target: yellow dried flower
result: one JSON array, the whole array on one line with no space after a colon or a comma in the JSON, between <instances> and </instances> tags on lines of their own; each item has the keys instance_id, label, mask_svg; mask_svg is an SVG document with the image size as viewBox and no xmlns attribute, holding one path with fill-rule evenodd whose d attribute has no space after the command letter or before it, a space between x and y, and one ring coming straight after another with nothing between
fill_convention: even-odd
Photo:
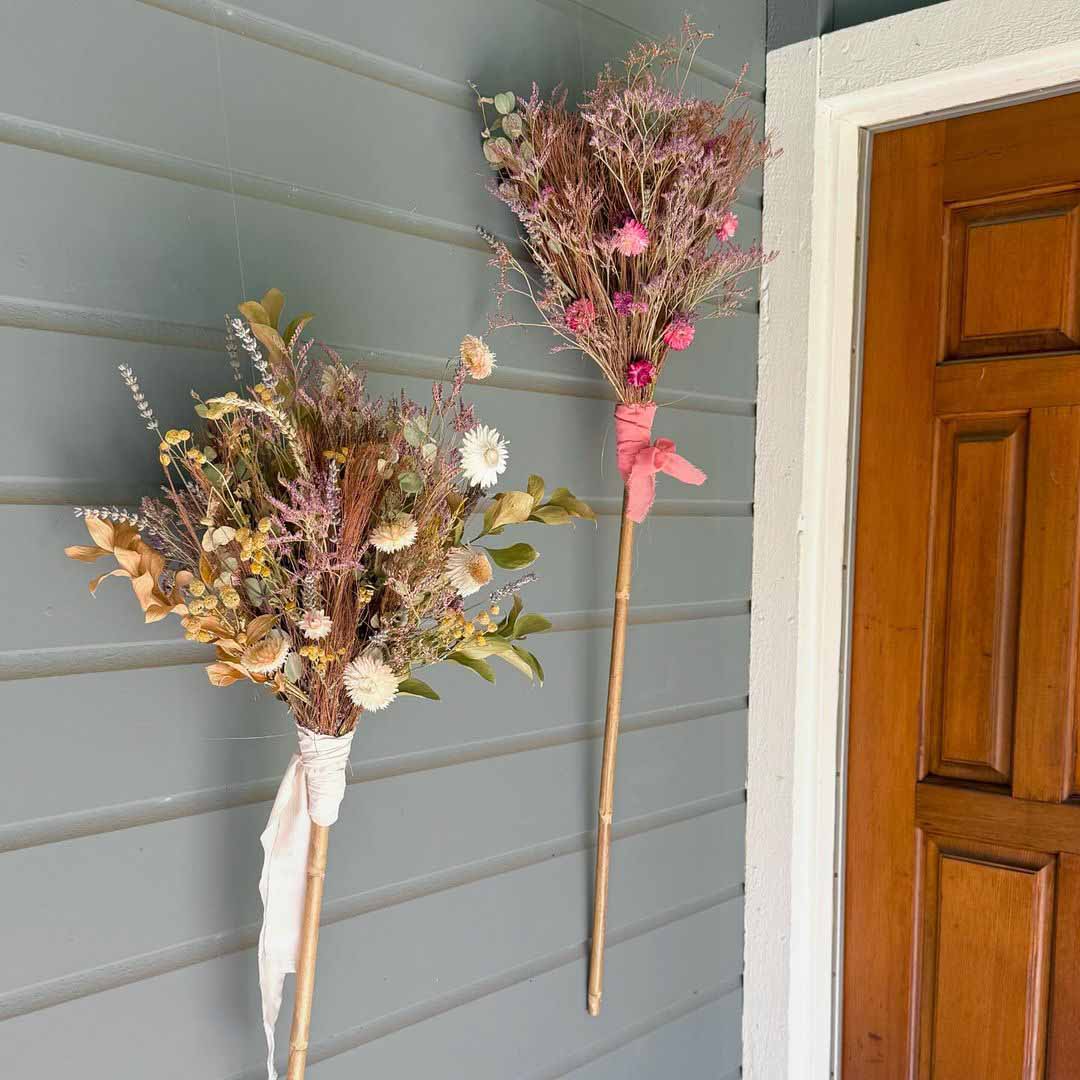
<instances>
[{"instance_id":1,"label":"yellow dried flower","mask_svg":"<svg viewBox=\"0 0 1080 1080\"><path fill-rule=\"evenodd\" d=\"M500 609L498 605L492 605L490 609L490 615L493 617L498 617L500 613Z\"/></svg>"},{"instance_id":2,"label":"yellow dried flower","mask_svg":"<svg viewBox=\"0 0 1080 1080\"><path fill-rule=\"evenodd\" d=\"M168 443L164 441L159 443L159 451L167 453L170 448Z\"/></svg>"},{"instance_id":3,"label":"yellow dried flower","mask_svg":"<svg viewBox=\"0 0 1080 1080\"><path fill-rule=\"evenodd\" d=\"M198 632L197 639L200 643L211 643L214 639L214 635L207 631L203 630Z\"/></svg>"},{"instance_id":4,"label":"yellow dried flower","mask_svg":"<svg viewBox=\"0 0 1080 1080\"><path fill-rule=\"evenodd\" d=\"M188 591L194 596L199 597L203 596L206 590L206 586L202 581L194 580L188 585Z\"/></svg>"},{"instance_id":5,"label":"yellow dried flower","mask_svg":"<svg viewBox=\"0 0 1080 1080\"><path fill-rule=\"evenodd\" d=\"M186 429L169 429L164 436L164 441L171 446L179 445L191 438L191 433Z\"/></svg>"},{"instance_id":6,"label":"yellow dried flower","mask_svg":"<svg viewBox=\"0 0 1080 1080\"><path fill-rule=\"evenodd\" d=\"M237 590L231 586L227 586L220 591L220 598L223 605L228 609L233 610L239 607L241 602L240 596Z\"/></svg>"},{"instance_id":7,"label":"yellow dried flower","mask_svg":"<svg viewBox=\"0 0 1080 1080\"><path fill-rule=\"evenodd\" d=\"M272 525L272 521L270 517L264 517L259 520L257 528L259 532L265 535L271 531Z\"/></svg>"},{"instance_id":8,"label":"yellow dried flower","mask_svg":"<svg viewBox=\"0 0 1080 1080\"><path fill-rule=\"evenodd\" d=\"M211 609L215 608L218 603L218 597L213 595L208 595L202 603L205 607Z\"/></svg>"},{"instance_id":9,"label":"yellow dried flower","mask_svg":"<svg viewBox=\"0 0 1080 1080\"><path fill-rule=\"evenodd\" d=\"M487 612L481 612L477 617L476 621L482 626L487 627L490 623L490 617Z\"/></svg>"},{"instance_id":10,"label":"yellow dried flower","mask_svg":"<svg viewBox=\"0 0 1080 1080\"><path fill-rule=\"evenodd\" d=\"M372 599L374 595L374 589L367 586L360 586L357 591L357 600L360 606L366 606Z\"/></svg>"},{"instance_id":11,"label":"yellow dried flower","mask_svg":"<svg viewBox=\"0 0 1080 1080\"><path fill-rule=\"evenodd\" d=\"M476 629L474 624L471 622L466 622L463 629L466 637L473 637Z\"/></svg>"},{"instance_id":12,"label":"yellow dried flower","mask_svg":"<svg viewBox=\"0 0 1080 1080\"><path fill-rule=\"evenodd\" d=\"M161 454L159 457L159 461L162 466L167 467L171 464L171 459L169 455L165 454Z\"/></svg>"}]
</instances>

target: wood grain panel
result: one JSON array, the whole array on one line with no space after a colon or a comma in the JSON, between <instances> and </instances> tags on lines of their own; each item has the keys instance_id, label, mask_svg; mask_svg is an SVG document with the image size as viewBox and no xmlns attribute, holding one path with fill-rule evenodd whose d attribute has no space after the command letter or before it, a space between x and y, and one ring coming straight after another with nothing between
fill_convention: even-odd
<instances>
[{"instance_id":1,"label":"wood grain panel","mask_svg":"<svg viewBox=\"0 0 1080 1080\"><path fill-rule=\"evenodd\" d=\"M933 781L919 783L916 792L916 819L919 827L932 832L960 833L974 840L998 841L1009 846L1044 851L1060 851L1080 854L1080 817L1076 805L1020 800L987 789L979 790Z\"/></svg>"},{"instance_id":2,"label":"wood grain panel","mask_svg":"<svg viewBox=\"0 0 1080 1080\"><path fill-rule=\"evenodd\" d=\"M947 219L947 248L948 255L945 360L987 356L1021 355L1075 349L1080 343L1080 297L1076 289L1079 192L1072 190L1029 198L1001 200L950 209Z\"/></svg>"},{"instance_id":3,"label":"wood grain panel","mask_svg":"<svg viewBox=\"0 0 1080 1080\"><path fill-rule=\"evenodd\" d=\"M925 837L920 995L917 1010L919 1045L917 1075L923 1080L1035 1080L1043 1076L1055 860L1053 856L941 837Z\"/></svg>"},{"instance_id":4,"label":"wood grain panel","mask_svg":"<svg viewBox=\"0 0 1080 1080\"><path fill-rule=\"evenodd\" d=\"M917 778L926 579L933 449L932 405L934 364L938 354L942 217L940 183L943 125L938 124L892 132L874 139L862 417L867 432L860 450L858 531L854 569L847 825L843 1075L850 1077L897 1080L906 1075L910 1036L908 1009L912 970L916 859L913 788Z\"/></svg>"},{"instance_id":5,"label":"wood grain panel","mask_svg":"<svg viewBox=\"0 0 1080 1080\"><path fill-rule=\"evenodd\" d=\"M1048 406L1080 403L1080 353L1045 357L975 361L940 365L935 372L935 413L940 416L968 413L999 412Z\"/></svg>"},{"instance_id":6,"label":"wood grain panel","mask_svg":"<svg viewBox=\"0 0 1080 1080\"><path fill-rule=\"evenodd\" d=\"M1080 111L1077 107L1077 95L1072 93L1003 109L954 118L948 122L944 148L943 199L948 202L979 199L1029 189L1076 182L1080 157ZM1047 152L1047 139L1052 137L1053 151Z\"/></svg>"},{"instance_id":7,"label":"wood grain panel","mask_svg":"<svg viewBox=\"0 0 1080 1080\"><path fill-rule=\"evenodd\" d=\"M1047 1075L1052 1078L1073 1076L1080 1057L1080 981L1076 977L1080 967L1080 855L1064 854L1058 858L1054 944L1054 964L1051 987L1050 1016Z\"/></svg>"},{"instance_id":8,"label":"wood grain panel","mask_svg":"<svg viewBox=\"0 0 1080 1080\"><path fill-rule=\"evenodd\" d=\"M1024 723L1018 725L1014 745L1013 794L1018 798L1058 801L1065 797L1073 782L1077 629L1077 563L1080 540L1080 406L1032 410L1029 425L1029 467L1027 479L1016 708Z\"/></svg>"},{"instance_id":9,"label":"wood grain panel","mask_svg":"<svg viewBox=\"0 0 1080 1080\"><path fill-rule=\"evenodd\" d=\"M927 757L923 773L1006 784L1010 773L1016 655L1017 615L1027 416L1020 414L1004 417L950 420L939 424L930 575L930 624L927 634L929 692L925 722Z\"/></svg>"}]
</instances>

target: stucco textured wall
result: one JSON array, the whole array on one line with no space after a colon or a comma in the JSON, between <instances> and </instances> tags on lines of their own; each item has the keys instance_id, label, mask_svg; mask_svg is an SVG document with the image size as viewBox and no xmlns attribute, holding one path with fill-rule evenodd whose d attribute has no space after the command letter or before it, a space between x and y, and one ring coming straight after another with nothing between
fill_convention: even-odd
<instances>
[{"instance_id":1,"label":"stucco textured wall","mask_svg":"<svg viewBox=\"0 0 1080 1080\"><path fill-rule=\"evenodd\" d=\"M317 333L354 355L376 351L374 387L422 394L463 333L483 327L491 278L471 226L511 227L486 194L467 77L494 89L567 81L572 91L640 34L674 30L684 4L601 0L407 0L329 4L316 0L98 0L8 0L0 52L0 355L4 389L0 430L0 689L5 743L0 762L0 1071L11 1080L257 1078L263 1054L256 985L259 835L292 743L288 716L239 687L214 691L172 622L144 628L124 583L105 582L96 601L86 594L87 567L64 560L62 546L81 540L72 504L130 501L156 481L152 452L115 368L130 363L166 424L189 417L188 387L227 388L220 319L239 300L278 284L295 308L318 311ZM669 368L672 405L658 426L711 475L703 489L666 486L639 545L617 801L607 992L599 1021L584 1014L585 948L619 495L606 390L578 356L548 353L545 339L498 334L499 372L473 399L511 441L510 481L522 484L530 466L590 499L601 513L598 529L546 533L533 605L553 614L557 631L538 643L550 682L537 692L506 671L493 691L463 671L433 674L444 703L410 702L365 720L354 742L351 782L332 840L313 1032L310 1077L731 1077L739 1071L746 702L757 314L751 308L722 327L708 323L691 353ZM717 38L693 79L698 93L719 95L747 59L751 110L762 114L764 10L760 0L689 5ZM760 187L739 206L746 240L759 234Z\"/></svg>"}]
</instances>

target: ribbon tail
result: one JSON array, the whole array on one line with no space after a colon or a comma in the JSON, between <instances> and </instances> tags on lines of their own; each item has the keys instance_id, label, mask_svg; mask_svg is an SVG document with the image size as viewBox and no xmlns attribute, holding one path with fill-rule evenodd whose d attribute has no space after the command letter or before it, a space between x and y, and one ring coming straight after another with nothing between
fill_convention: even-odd
<instances>
[{"instance_id":1,"label":"ribbon tail","mask_svg":"<svg viewBox=\"0 0 1080 1080\"><path fill-rule=\"evenodd\" d=\"M663 466L663 471L682 482L698 486L706 481L707 475L700 469L684 458L678 455L672 455Z\"/></svg>"},{"instance_id":2,"label":"ribbon tail","mask_svg":"<svg viewBox=\"0 0 1080 1080\"><path fill-rule=\"evenodd\" d=\"M632 521L639 524L645 520L655 500L656 470L652 460L652 448L649 447L639 455L626 483L626 516Z\"/></svg>"},{"instance_id":3,"label":"ribbon tail","mask_svg":"<svg viewBox=\"0 0 1080 1080\"><path fill-rule=\"evenodd\" d=\"M267 1067L268 1080L277 1080L274 1031L282 1001L284 980L287 973L294 972L305 885L305 861L310 834L307 788L299 755L294 755L283 777L266 827L261 836L264 858L259 887L264 909L258 949L259 973L263 1021L268 1050Z\"/></svg>"}]
</instances>

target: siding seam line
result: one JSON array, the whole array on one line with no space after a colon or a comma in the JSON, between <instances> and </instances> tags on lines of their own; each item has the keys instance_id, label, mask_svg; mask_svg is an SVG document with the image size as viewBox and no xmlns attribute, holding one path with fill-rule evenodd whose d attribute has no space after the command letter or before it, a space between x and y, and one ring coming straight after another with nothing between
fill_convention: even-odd
<instances>
[{"instance_id":1,"label":"siding seam line","mask_svg":"<svg viewBox=\"0 0 1080 1080\"><path fill-rule=\"evenodd\" d=\"M217 0L138 0L145 5L297 55L471 112L475 108L473 96L464 84L302 27ZM574 8L644 39L655 39L657 35L648 33L576 0L538 0L544 5L565 15L568 8ZM737 74L699 57L691 68L694 73L726 89L732 89L738 80ZM764 88L753 80L743 79L748 96L757 103L764 102Z\"/></svg>"},{"instance_id":2,"label":"siding seam line","mask_svg":"<svg viewBox=\"0 0 1080 1080\"><path fill-rule=\"evenodd\" d=\"M0 113L0 141L6 144L120 170L302 210L481 252L487 255L489 246L473 226L411 211L212 162L203 161L156 148L12 114ZM734 202L754 212L761 213L761 200L755 193L738 194ZM501 237L515 252L524 253L520 240L516 237Z\"/></svg>"},{"instance_id":3,"label":"siding seam line","mask_svg":"<svg viewBox=\"0 0 1080 1080\"><path fill-rule=\"evenodd\" d=\"M0 295L0 326L88 336L221 353L224 349L224 332L214 327L156 319L132 313L17 297ZM489 386L512 390L612 401L608 385L601 380L576 375L499 365L490 377ZM447 359L426 354L368 346L328 342L334 349L372 372L403 377L450 381ZM657 391L656 401L663 406L688 411L750 417L757 415L754 399L696 391L674 389Z\"/></svg>"},{"instance_id":4,"label":"siding seam line","mask_svg":"<svg viewBox=\"0 0 1080 1080\"><path fill-rule=\"evenodd\" d=\"M656 1031L724 998L742 988L742 979L740 975L702 991L696 992L675 1002L667 1007L617 1032L608 1038L588 1045L556 1064L530 1075L526 1080L560 1080L577 1069L609 1055ZM741 1070L737 1067L718 1080L737 1080Z\"/></svg>"},{"instance_id":5,"label":"siding seam line","mask_svg":"<svg viewBox=\"0 0 1080 1080\"><path fill-rule=\"evenodd\" d=\"M273 800L281 777L269 777L217 787L192 790L10 823L0 826L0 854L234 809ZM347 783L361 784L598 739L603 735L603 724L596 722L534 731L453 745L431 750L415 751L349 764ZM747 694L706 701L690 703L625 716L620 726L624 733L640 732L727 715L748 708Z\"/></svg>"},{"instance_id":6,"label":"siding seam line","mask_svg":"<svg viewBox=\"0 0 1080 1080\"><path fill-rule=\"evenodd\" d=\"M0 651L0 682L208 663L213 659L204 646L181 639L159 641L140 641ZM750 599L736 598L709 602L643 606L630 609L630 625L635 626L717 619L747 615L750 610ZM553 624L549 632L575 632L605 628L611 625L611 612L605 608L592 610L556 612L547 616Z\"/></svg>"},{"instance_id":7,"label":"siding seam line","mask_svg":"<svg viewBox=\"0 0 1080 1080\"><path fill-rule=\"evenodd\" d=\"M665 35L647 32L603 12L579 0L537 0L540 4L565 13L568 8L575 8L643 39L656 40ZM690 69L693 73L727 89L732 89L738 81L738 76L720 65L698 57ZM741 82L749 98L758 103L765 103L765 88L753 80L744 77Z\"/></svg>"},{"instance_id":8,"label":"siding seam line","mask_svg":"<svg viewBox=\"0 0 1080 1080\"><path fill-rule=\"evenodd\" d=\"M68 507L113 504L135 508L149 485L138 485L125 492L107 481L91 478L32 476L0 476L0 506L47 507ZM749 518L753 516L753 504L751 500L680 498L658 498L650 511L650 517L698 517ZM620 516L622 499L614 496L583 496L599 517Z\"/></svg>"},{"instance_id":9,"label":"siding seam line","mask_svg":"<svg viewBox=\"0 0 1080 1080\"><path fill-rule=\"evenodd\" d=\"M62 976L0 994L0 1022L169 973L255 947L261 929L257 923L248 925ZM587 851L595 842L594 832L589 830L434 872L402 882L324 903L321 926L330 925L403 903L475 883L550 860ZM745 792L742 788L641 815L614 826L615 841L686 822L745 803ZM728 889L740 898L744 891L741 883ZM618 936L609 933L609 941Z\"/></svg>"},{"instance_id":10,"label":"siding seam line","mask_svg":"<svg viewBox=\"0 0 1080 1080\"><path fill-rule=\"evenodd\" d=\"M314 1064L336 1057L422 1022L514 987L528 980L546 975L586 958L589 942L585 941L508 969L458 989L401 1009L313 1044L307 1062ZM608 932L606 948L611 949L723 905L744 895L741 887L728 889L675 906L660 913L640 919ZM244 1071L229 1080L257 1080L261 1073Z\"/></svg>"}]
</instances>

